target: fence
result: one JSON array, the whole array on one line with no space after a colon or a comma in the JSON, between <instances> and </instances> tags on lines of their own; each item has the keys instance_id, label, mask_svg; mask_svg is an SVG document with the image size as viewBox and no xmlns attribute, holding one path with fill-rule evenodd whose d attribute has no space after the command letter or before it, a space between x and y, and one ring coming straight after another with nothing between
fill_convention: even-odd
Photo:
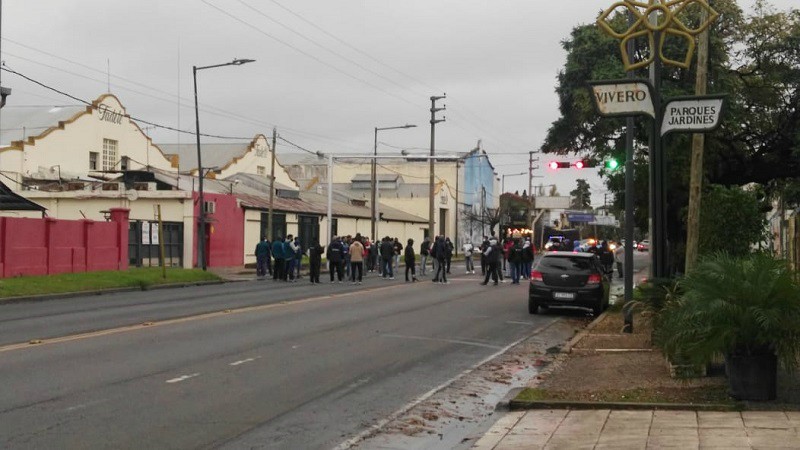
<instances>
[{"instance_id":1,"label":"fence","mask_svg":"<svg viewBox=\"0 0 800 450\"><path fill-rule=\"evenodd\" d=\"M90 220L61 220L50 218L37 219L5 217L0 218L0 277L4 278L23 275L42 275L62 273L107 270L124 270L128 268L128 223L129 209L113 208L110 212L111 222L98 222Z\"/></svg>"}]
</instances>

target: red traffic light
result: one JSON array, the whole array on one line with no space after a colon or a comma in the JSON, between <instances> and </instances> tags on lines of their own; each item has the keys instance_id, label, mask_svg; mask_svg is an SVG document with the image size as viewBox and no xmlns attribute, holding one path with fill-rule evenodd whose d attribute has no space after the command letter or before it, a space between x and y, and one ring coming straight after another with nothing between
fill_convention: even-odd
<instances>
[{"instance_id":1,"label":"red traffic light","mask_svg":"<svg viewBox=\"0 0 800 450\"><path fill-rule=\"evenodd\" d=\"M569 168L571 163L567 162L551 161L548 165L549 168L555 170L555 169L564 168Z\"/></svg>"},{"instance_id":2,"label":"red traffic light","mask_svg":"<svg viewBox=\"0 0 800 450\"><path fill-rule=\"evenodd\" d=\"M579 160L574 163L574 167L578 169L581 169L585 167L585 164L583 160Z\"/></svg>"}]
</instances>

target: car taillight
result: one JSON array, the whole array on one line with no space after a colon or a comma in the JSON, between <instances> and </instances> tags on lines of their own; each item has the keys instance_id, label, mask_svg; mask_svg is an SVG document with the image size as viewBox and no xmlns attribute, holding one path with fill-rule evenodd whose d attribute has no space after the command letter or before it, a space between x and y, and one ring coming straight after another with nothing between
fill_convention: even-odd
<instances>
[{"instance_id":1,"label":"car taillight","mask_svg":"<svg viewBox=\"0 0 800 450\"><path fill-rule=\"evenodd\" d=\"M589 285L593 285L600 284L602 280L602 278L600 274L590 274L588 278L587 283Z\"/></svg>"},{"instance_id":2,"label":"car taillight","mask_svg":"<svg viewBox=\"0 0 800 450\"><path fill-rule=\"evenodd\" d=\"M537 270L533 270L530 277L531 281L538 281L543 282L543 276L541 272Z\"/></svg>"}]
</instances>

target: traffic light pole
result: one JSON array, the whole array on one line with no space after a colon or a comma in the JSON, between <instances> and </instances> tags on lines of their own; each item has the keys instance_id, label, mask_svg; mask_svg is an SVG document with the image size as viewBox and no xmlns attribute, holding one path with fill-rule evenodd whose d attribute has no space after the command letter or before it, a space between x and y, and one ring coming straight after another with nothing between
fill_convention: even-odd
<instances>
[{"instance_id":1,"label":"traffic light pole","mask_svg":"<svg viewBox=\"0 0 800 450\"><path fill-rule=\"evenodd\" d=\"M625 205L624 228L624 259L623 263L624 305L633 301L633 269L634 265L633 258L634 213L635 201L634 142L635 124L633 115L626 118L626 152L624 165L625 169ZM629 308L623 308L624 324L623 331L627 333L633 333L633 311ZM629 39L627 46L629 55L634 53L634 41ZM629 27L635 23L635 16L629 11L628 16ZM627 71L627 78L636 79L635 71Z\"/></svg>"},{"instance_id":2,"label":"traffic light pole","mask_svg":"<svg viewBox=\"0 0 800 450\"><path fill-rule=\"evenodd\" d=\"M666 172L661 133L661 129L663 117L661 93L661 73L662 63L661 58L655 58L650 68L651 81L653 85L653 104L655 115L652 125L650 140L650 181L651 207L650 211L651 221L651 273L653 278L663 278L668 276L667 261L666 211L665 184L665 178ZM655 36L655 42L659 42L661 32L656 31Z\"/></svg>"}]
</instances>

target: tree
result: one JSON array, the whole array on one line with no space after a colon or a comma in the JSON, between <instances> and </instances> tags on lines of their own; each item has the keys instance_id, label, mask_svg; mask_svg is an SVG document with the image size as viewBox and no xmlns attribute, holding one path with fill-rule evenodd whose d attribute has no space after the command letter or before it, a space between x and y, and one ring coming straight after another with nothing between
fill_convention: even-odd
<instances>
[{"instance_id":1,"label":"tree","mask_svg":"<svg viewBox=\"0 0 800 450\"><path fill-rule=\"evenodd\" d=\"M480 207L476 208L466 208L462 210L461 219L463 223L478 224L481 228L488 226L491 234L495 234L495 227L500 223L504 213L502 207L494 208L486 207L482 209Z\"/></svg>"},{"instance_id":2,"label":"tree","mask_svg":"<svg viewBox=\"0 0 800 450\"><path fill-rule=\"evenodd\" d=\"M800 204L800 189L786 189L787 185L797 184L800 171L800 31L800 11L776 12L764 1L758 0L753 16L744 16L734 0L715 0L714 8L722 14L711 29L709 53L709 94L727 94L727 109L719 129L706 136L704 177L710 182L731 186L757 182L774 192L780 186L788 197L797 192L798 197L785 199L792 206ZM576 27L562 45L567 52L567 61L558 76L557 94L559 98L561 115L550 127L542 149L546 153L587 155L594 160L624 157L625 119L600 118L596 111L585 83L590 80L616 79L624 77L618 41L606 35L593 24ZM669 193L666 206L667 232L673 269L682 271L683 258L679 258L685 239L685 211L688 201L689 134L670 134L663 141L667 169L666 186ZM634 164L636 189L635 210L636 226L646 230L648 215L648 136L649 120L636 119ZM665 66L662 76L662 96L693 95L696 65L687 70ZM624 170L611 173L600 172L607 177L607 184L622 207ZM680 53L682 44L668 41L668 54ZM618 13L611 19L623 29L627 17ZM637 77L648 78L646 68L636 72ZM641 55L648 49L637 47L636 52Z\"/></svg>"},{"instance_id":3,"label":"tree","mask_svg":"<svg viewBox=\"0 0 800 450\"><path fill-rule=\"evenodd\" d=\"M702 237L699 249L699 255L708 255L722 250L733 256L743 256L750 252L750 247L765 240L765 217L760 207L760 203L756 192L745 190L739 187L729 188L719 185L711 185L707 191L703 193L700 220L700 233Z\"/></svg>"},{"instance_id":4,"label":"tree","mask_svg":"<svg viewBox=\"0 0 800 450\"><path fill-rule=\"evenodd\" d=\"M591 208L591 196L590 187L585 179L576 179L576 188L570 192L571 199L570 208L582 210Z\"/></svg>"}]
</instances>

